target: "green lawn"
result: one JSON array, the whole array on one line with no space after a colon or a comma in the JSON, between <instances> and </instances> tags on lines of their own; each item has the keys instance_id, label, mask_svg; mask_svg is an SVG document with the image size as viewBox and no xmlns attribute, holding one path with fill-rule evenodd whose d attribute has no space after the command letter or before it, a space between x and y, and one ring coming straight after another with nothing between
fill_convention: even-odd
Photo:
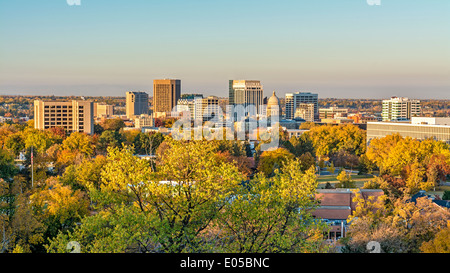
<instances>
[{"instance_id":1,"label":"green lawn","mask_svg":"<svg viewBox=\"0 0 450 273\"><path fill-rule=\"evenodd\" d=\"M436 187L435 191L434 189L427 192L425 193L432 196L436 195L440 195L438 196L442 197L444 193L444 191L450 191L450 186L438 186L440 187Z\"/></svg>"},{"instance_id":2,"label":"green lawn","mask_svg":"<svg viewBox=\"0 0 450 273\"><path fill-rule=\"evenodd\" d=\"M337 175L325 175L323 176L319 176L318 179L319 184L319 188L324 188L327 182L334 186L340 182L336 179ZM370 180L375 176L369 175L352 175L352 179L356 182L355 183L356 188L359 188L363 186L365 182L366 182Z\"/></svg>"}]
</instances>

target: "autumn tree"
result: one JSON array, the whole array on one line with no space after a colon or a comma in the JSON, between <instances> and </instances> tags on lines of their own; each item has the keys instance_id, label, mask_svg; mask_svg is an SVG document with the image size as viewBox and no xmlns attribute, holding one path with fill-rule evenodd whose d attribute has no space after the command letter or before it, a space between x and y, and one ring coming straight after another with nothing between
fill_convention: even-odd
<instances>
[{"instance_id":1,"label":"autumn tree","mask_svg":"<svg viewBox=\"0 0 450 273\"><path fill-rule=\"evenodd\" d=\"M90 194L99 212L98 216L85 221L72 232L66 235L60 234L52 243L48 251L67 251L61 247L68 241L76 238L83 242L85 251L101 249L111 251L113 250L106 245L111 242L121 250L132 248L138 245L140 250L146 252L199 252L209 250L208 245L202 243L201 232L207 228L211 222L224 207L237 186L243 181L243 177L234 165L226 162L220 162L215 152L218 148L212 143L204 141L181 142L170 140L165 140L167 147L160 155L160 160L155 173L153 172L148 161L133 156L134 151L130 147L108 149L107 163L103 167L99 188L89 187ZM102 225L105 221L110 225L118 222L122 223L109 233L93 236L83 233L87 230L97 233L97 229L89 227ZM128 241L123 233L131 234ZM125 221L132 221L134 225L127 225ZM114 236L119 236L119 231L123 235L119 239ZM134 235L133 231L141 231Z\"/></svg>"},{"instance_id":2,"label":"autumn tree","mask_svg":"<svg viewBox=\"0 0 450 273\"><path fill-rule=\"evenodd\" d=\"M284 163L294 158L294 155L292 154L287 150L283 148L279 148L274 150L264 151L260 156L258 165L257 170L261 172L266 176L270 176L274 174L275 170L281 168Z\"/></svg>"},{"instance_id":3,"label":"autumn tree","mask_svg":"<svg viewBox=\"0 0 450 273\"><path fill-rule=\"evenodd\" d=\"M342 241L345 244L344 251L355 252L366 252L366 246L369 241L376 241L380 243L382 252L407 253L419 252L423 243L432 240L438 233L442 229L447 225L447 221L450 220L450 211L445 208L437 209L436 205L428 198L418 198L415 202L411 202L409 196L404 196L394 200L386 205L376 214L363 213L364 210L357 210L358 214L353 216L348 220L352 220L348 233L348 237Z\"/></svg>"},{"instance_id":4,"label":"autumn tree","mask_svg":"<svg viewBox=\"0 0 450 273\"><path fill-rule=\"evenodd\" d=\"M94 150L92 139L88 134L77 132L73 132L70 136L65 139L62 144L62 148L69 151L73 152L75 151L80 153L86 156L90 156L93 154Z\"/></svg>"},{"instance_id":5,"label":"autumn tree","mask_svg":"<svg viewBox=\"0 0 450 273\"><path fill-rule=\"evenodd\" d=\"M344 151L354 155L359 156L365 153L366 149L365 132L354 125L349 124L343 125L334 126L330 125L322 126L314 126L307 132L303 134L310 139L315 149L315 155L320 159L324 157L329 157L341 151Z\"/></svg>"},{"instance_id":6,"label":"autumn tree","mask_svg":"<svg viewBox=\"0 0 450 273\"><path fill-rule=\"evenodd\" d=\"M18 183L7 183L0 178L0 253L11 252L36 252L43 251L44 235L44 226L34 214L32 206L29 199L26 194L21 193L21 187L16 184Z\"/></svg>"},{"instance_id":7,"label":"autumn tree","mask_svg":"<svg viewBox=\"0 0 450 273\"><path fill-rule=\"evenodd\" d=\"M326 228L314 221L310 212L317 206L316 201L310 197L316 192L317 184L314 167L304 173L300 171L300 162L296 160L288 160L280 169L275 171L275 175L269 178L261 174L244 186L239 188L238 192L230 198L230 204L221 212L214 229L210 231L212 236L217 238L216 247L222 252L245 253L310 252L319 252L327 250L322 244L322 233Z\"/></svg>"},{"instance_id":8,"label":"autumn tree","mask_svg":"<svg viewBox=\"0 0 450 273\"><path fill-rule=\"evenodd\" d=\"M112 131L117 131L117 132L121 129L125 127L125 124L123 120L119 118L115 118L113 119L106 119L100 124L105 131L109 130Z\"/></svg>"},{"instance_id":9,"label":"autumn tree","mask_svg":"<svg viewBox=\"0 0 450 273\"><path fill-rule=\"evenodd\" d=\"M337 179L339 182L338 187L343 188L354 188L355 186L355 184L352 178L350 172L349 174L346 170L342 170L337 177Z\"/></svg>"},{"instance_id":10,"label":"autumn tree","mask_svg":"<svg viewBox=\"0 0 450 273\"><path fill-rule=\"evenodd\" d=\"M30 196L30 201L34 209L34 212L46 226L46 237L51 237L56 236L59 231L66 231L75 227L75 223L81 220L85 216L87 215L89 203L84 193L79 190L73 191L71 187L62 185L57 178L52 177L46 180L47 185Z\"/></svg>"},{"instance_id":11,"label":"autumn tree","mask_svg":"<svg viewBox=\"0 0 450 273\"><path fill-rule=\"evenodd\" d=\"M450 253L450 221L448 221L447 226L448 227L444 228L438 232L435 236L435 238L427 242L422 243L420 250L425 253Z\"/></svg>"}]
</instances>

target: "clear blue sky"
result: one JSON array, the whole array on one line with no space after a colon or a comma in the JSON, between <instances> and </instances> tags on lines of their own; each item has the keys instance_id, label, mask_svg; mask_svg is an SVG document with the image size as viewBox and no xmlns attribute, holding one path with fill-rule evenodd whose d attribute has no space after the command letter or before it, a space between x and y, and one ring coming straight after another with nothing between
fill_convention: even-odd
<instances>
[{"instance_id":1,"label":"clear blue sky","mask_svg":"<svg viewBox=\"0 0 450 273\"><path fill-rule=\"evenodd\" d=\"M160 78L177 78L182 80L182 91L228 96L228 79L261 79L266 95L270 95L274 89L280 97L286 92L309 91L318 92L320 97L373 98L386 98L394 95L415 98L450 98L450 0L381 0L381 6L369 6L365 0L281 0L277 1L253 0L81 0L81 6L69 6L65 0L0 0L0 94L110 95L123 96L127 90L141 90L152 94L152 80Z\"/></svg>"}]
</instances>

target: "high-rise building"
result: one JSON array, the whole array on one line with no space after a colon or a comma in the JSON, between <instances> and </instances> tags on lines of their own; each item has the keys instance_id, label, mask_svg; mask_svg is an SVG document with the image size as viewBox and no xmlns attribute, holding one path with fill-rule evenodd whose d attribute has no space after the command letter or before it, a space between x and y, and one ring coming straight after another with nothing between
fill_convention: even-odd
<instances>
[{"instance_id":1,"label":"high-rise building","mask_svg":"<svg viewBox=\"0 0 450 273\"><path fill-rule=\"evenodd\" d=\"M167 113L172 112L173 108L177 105L177 101L181 98L181 80L169 79L160 79L158 80L154 80L153 85L153 112L160 112Z\"/></svg>"},{"instance_id":2,"label":"high-rise building","mask_svg":"<svg viewBox=\"0 0 450 273\"><path fill-rule=\"evenodd\" d=\"M286 111L285 109L287 119L294 119L296 111L300 104L305 103L310 103L314 104L314 119L318 119L319 114L318 101L318 94L314 94L309 92L297 92L295 93L287 93L285 96Z\"/></svg>"},{"instance_id":3,"label":"high-rise building","mask_svg":"<svg viewBox=\"0 0 450 273\"><path fill-rule=\"evenodd\" d=\"M235 106L237 105L241 105L245 107L252 105L256 107L256 114L262 114L262 109L264 96L263 95L263 87L259 81L253 80L229 80L229 105Z\"/></svg>"},{"instance_id":4,"label":"high-rise building","mask_svg":"<svg viewBox=\"0 0 450 273\"><path fill-rule=\"evenodd\" d=\"M220 109L219 102L219 98L215 96L209 96L205 98L201 95L194 95L190 96L184 96L184 98L178 100L177 108L177 112L190 111L191 120L193 121L197 120L206 121L215 116L219 113Z\"/></svg>"},{"instance_id":5,"label":"high-rise building","mask_svg":"<svg viewBox=\"0 0 450 273\"><path fill-rule=\"evenodd\" d=\"M303 119L307 122L314 122L315 118L315 104L313 103L301 103L296 107L296 111L294 117L295 118L299 118Z\"/></svg>"},{"instance_id":6,"label":"high-rise building","mask_svg":"<svg viewBox=\"0 0 450 273\"><path fill-rule=\"evenodd\" d=\"M209 96L201 99L201 116L200 113L196 113L196 118L202 118L202 121L206 121L211 119L212 118L219 118L217 115L219 114L219 110L220 106L219 105L219 101L218 97L214 96Z\"/></svg>"},{"instance_id":7,"label":"high-rise building","mask_svg":"<svg viewBox=\"0 0 450 273\"><path fill-rule=\"evenodd\" d=\"M126 114L127 118L132 119L136 116L143 114L148 114L149 107L149 103L148 94L144 92L127 92L126 95Z\"/></svg>"},{"instance_id":8,"label":"high-rise building","mask_svg":"<svg viewBox=\"0 0 450 273\"><path fill-rule=\"evenodd\" d=\"M410 120L412 117L421 115L421 107L420 100L412 100L405 98L392 97L391 99L387 100L383 100L382 105L382 121L401 121Z\"/></svg>"},{"instance_id":9,"label":"high-rise building","mask_svg":"<svg viewBox=\"0 0 450 273\"><path fill-rule=\"evenodd\" d=\"M55 127L62 127L68 132L80 132L90 134L94 134L94 107L92 101L77 101L75 100L68 102L46 101L38 100L34 100L34 120L35 128L43 130Z\"/></svg>"},{"instance_id":10,"label":"high-rise building","mask_svg":"<svg viewBox=\"0 0 450 273\"><path fill-rule=\"evenodd\" d=\"M180 112L189 111L190 115L192 121L196 119L200 114L201 117L202 113L202 109L201 107L203 96L204 95L198 94L191 94L187 95L187 94L182 96L182 98L178 100L177 105L177 112Z\"/></svg>"}]
</instances>

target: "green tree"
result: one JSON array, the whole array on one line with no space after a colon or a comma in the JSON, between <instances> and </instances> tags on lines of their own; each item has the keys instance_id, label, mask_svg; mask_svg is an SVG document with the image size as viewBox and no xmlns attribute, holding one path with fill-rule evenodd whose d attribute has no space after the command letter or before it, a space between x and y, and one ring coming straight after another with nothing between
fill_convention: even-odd
<instances>
[{"instance_id":1,"label":"green tree","mask_svg":"<svg viewBox=\"0 0 450 273\"><path fill-rule=\"evenodd\" d=\"M221 251L229 253L267 253L290 252L316 252L327 251L323 244L322 233L326 228L314 221L310 213L317 205L316 200L309 198L316 193L317 183L314 167L304 173L300 171L300 162L296 160L289 160L280 170L275 171L275 175L270 178L260 174L248 184L239 188L238 192L231 198L229 206L221 212L217 222L217 227L212 235L218 238L215 246Z\"/></svg>"},{"instance_id":2,"label":"green tree","mask_svg":"<svg viewBox=\"0 0 450 273\"><path fill-rule=\"evenodd\" d=\"M20 152L24 151L25 149L25 144L22 133L20 132L13 134L8 137L5 142L5 147L12 152L15 156L19 156Z\"/></svg>"},{"instance_id":3,"label":"green tree","mask_svg":"<svg viewBox=\"0 0 450 273\"><path fill-rule=\"evenodd\" d=\"M445 200L450 200L450 191L444 191L444 193L442 199Z\"/></svg>"},{"instance_id":4,"label":"green tree","mask_svg":"<svg viewBox=\"0 0 450 273\"><path fill-rule=\"evenodd\" d=\"M229 198L244 178L234 165L220 160L216 154L217 148L212 142L201 141L181 142L168 139L166 143L167 147L160 157L156 172L153 172L148 161L133 156L134 151L127 146L122 149L110 147L108 151L107 163L103 167L99 188L89 187L90 196L101 216L85 221L72 232L65 236L60 234L52 243L49 251L65 251L60 247L69 239L81 238L85 251L113 251L109 243L123 251L140 246L140 251L167 252L200 252L210 250L209 245L204 243L202 233L225 207ZM109 232L94 236L83 232L99 233L95 227L119 223ZM134 225L126 224L124 217L130 219Z\"/></svg>"},{"instance_id":5,"label":"green tree","mask_svg":"<svg viewBox=\"0 0 450 273\"><path fill-rule=\"evenodd\" d=\"M125 141L125 140L122 134L121 135L118 131L106 130L101 134L99 138L98 145L100 150L106 152L108 147L121 147L122 143L126 142Z\"/></svg>"},{"instance_id":6,"label":"green tree","mask_svg":"<svg viewBox=\"0 0 450 273\"><path fill-rule=\"evenodd\" d=\"M12 179L17 172L17 169L14 162L14 158L10 155L8 151L4 149L0 150L0 179L3 179L9 181Z\"/></svg>"}]
</instances>

